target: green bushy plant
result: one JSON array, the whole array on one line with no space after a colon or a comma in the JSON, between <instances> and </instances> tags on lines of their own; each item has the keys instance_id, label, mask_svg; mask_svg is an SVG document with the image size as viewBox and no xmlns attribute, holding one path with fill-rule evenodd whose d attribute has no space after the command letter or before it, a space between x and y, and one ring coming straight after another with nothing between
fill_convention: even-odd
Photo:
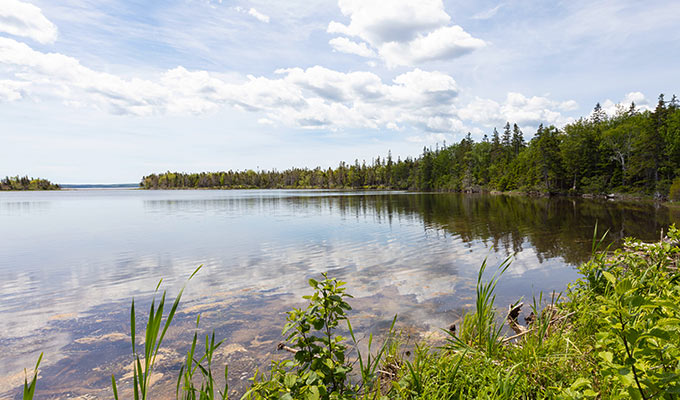
<instances>
[{"instance_id":1,"label":"green bushy plant","mask_svg":"<svg viewBox=\"0 0 680 400\"><path fill-rule=\"evenodd\" d=\"M672 201L680 201L680 177L676 178L675 178L670 186L669 191L669 199Z\"/></svg>"},{"instance_id":2,"label":"green bushy plant","mask_svg":"<svg viewBox=\"0 0 680 400\"><path fill-rule=\"evenodd\" d=\"M677 398L680 394L680 305L680 277L677 270L677 261L680 256L680 233L673 225L668 232L668 240L653 244L643 244L627 239L623 250L618 250L608 257L595 257L580 268L588 280L582 282L573 301L579 302L584 313L588 312L586 307L594 309L590 313L597 313L597 318L592 318L592 322L596 327L593 338L596 357L595 361L597 374L593 379L609 382L608 388L600 387L614 398L627 397L636 399Z\"/></svg>"},{"instance_id":3,"label":"green bushy plant","mask_svg":"<svg viewBox=\"0 0 680 400\"><path fill-rule=\"evenodd\" d=\"M344 283L323 273L323 280L319 281L310 278L309 284L315 291L312 295L303 297L310 302L306 309L296 308L289 312L283 332L295 353L294 359L274 362L269 377L256 374L253 385L244 397L250 399L280 399L284 400L301 399L311 400L348 399L354 398L357 388L350 383L348 378L353 369L346 357L347 346L342 336L336 334L339 323L347 320L347 311L352 309L345 299L353 297L345 292Z\"/></svg>"}]
</instances>

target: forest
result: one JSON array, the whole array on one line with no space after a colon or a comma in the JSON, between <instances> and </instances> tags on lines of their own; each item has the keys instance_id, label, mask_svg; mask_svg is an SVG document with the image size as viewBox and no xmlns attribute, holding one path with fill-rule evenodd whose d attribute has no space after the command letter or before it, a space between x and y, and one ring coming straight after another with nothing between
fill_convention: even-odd
<instances>
[{"instance_id":1,"label":"forest","mask_svg":"<svg viewBox=\"0 0 680 400\"><path fill-rule=\"evenodd\" d=\"M527 142L519 125L507 122L500 132L496 129L476 143L469 134L458 143L425 148L420 156L394 159L391 154L373 159L371 163L355 161L352 165L341 161L337 168L293 168L282 171L273 170L188 173L168 172L143 177L139 187L147 189L202 188L267 188L386 189L464 192L497 191L517 191L540 194L584 194L633 193L680 200L680 159L680 103L674 94L668 102L661 93L654 110L641 110L633 103L628 107L619 106L615 115L609 116L598 102L590 116L581 118L560 128L541 125Z\"/></svg>"},{"instance_id":2,"label":"forest","mask_svg":"<svg viewBox=\"0 0 680 400\"><path fill-rule=\"evenodd\" d=\"M57 184L52 183L48 180L39 178L30 178L27 176L21 177L17 176L13 177L8 176L1 180L0 181L0 191L19 190L59 190L61 187Z\"/></svg>"}]
</instances>

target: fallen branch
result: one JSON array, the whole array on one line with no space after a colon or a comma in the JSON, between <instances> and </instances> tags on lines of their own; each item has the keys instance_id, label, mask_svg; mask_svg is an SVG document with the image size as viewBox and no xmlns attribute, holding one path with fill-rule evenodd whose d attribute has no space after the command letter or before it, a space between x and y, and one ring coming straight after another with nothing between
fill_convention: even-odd
<instances>
[{"instance_id":1,"label":"fallen branch","mask_svg":"<svg viewBox=\"0 0 680 400\"><path fill-rule=\"evenodd\" d=\"M512 336L502 339L501 342L503 344L515 339L519 338L535 330L537 328L530 328L530 329ZM550 326L554 323L558 322L576 313L572 312L565 315L550 321Z\"/></svg>"},{"instance_id":2,"label":"fallen branch","mask_svg":"<svg viewBox=\"0 0 680 400\"><path fill-rule=\"evenodd\" d=\"M277 350L284 350L289 352L293 354L295 354L300 350L297 350L288 346L281 342L277 346Z\"/></svg>"},{"instance_id":3,"label":"fallen branch","mask_svg":"<svg viewBox=\"0 0 680 400\"><path fill-rule=\"evenodd\" d=\"M520 302L514 306L509 305L508 314L506 319L510 328L518 334L525 332L527 328L518 323L518 318L523 304L524 303Z\"/></svg>"},{"instance_id":4,"label":"fallen branch","mask_svg":"<svg viewBox=\"0 0 680 400\"><path fill-rule=\"evenodd\" d=\"M390 376L396 376L396 374L394 373L382 370L378 370L379 373L384 374Z\"/></svg>"}]
</instances>

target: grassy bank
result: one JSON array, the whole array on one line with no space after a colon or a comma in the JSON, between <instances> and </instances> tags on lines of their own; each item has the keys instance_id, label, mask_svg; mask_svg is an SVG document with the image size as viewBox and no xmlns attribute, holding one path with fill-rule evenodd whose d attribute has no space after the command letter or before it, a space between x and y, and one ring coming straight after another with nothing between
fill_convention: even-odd
<instances>
[{"instance_id":1,"label":"grassy bank","mask_svg":"<svg viewBox=\"0 0 680 400\"><path fill-rule=\"evenodd\" d=\"M672 226L664 240L649 245L628 239L622 249L612 252L602 247L607 239L593 240L593 257L580 267L581 277L562 294L525 300L526 319L520 318L519 303L504 309L494 303L494 288L511 260L492 270L483 263L479 273L475 306L456 327L449 327L446 345L435 347L422 342L407 350L400 338L396 316L388 335L381 340L366 339L358 344L347 315L352 299L341 282L324 275L322 280L310 280L313 294L305 297L309 306L289 311L283 333L286 341L278 346L291 357L274 363L265 372L254 372L251 389L241 398L250 399L512 399L536 398L582 399L595 398L674 399L680 396L680 277L678 270L680 255L680 232ZM120 387L112 376L113 392L140 399L153 398L153 375L156 356L180 303L181 292L167 311L164 292L160 301L152 304L145 329L136 329L134 302L131 313L134 378ZM195 336L177 378L177 398L228 398L228 386L217 387L227 373L226 367L214 365L213 356L222 344L211 335L202 340ZM26 382L24 398L33 398L37 375L33 375L33 382ZM483 279L494 271L491 279ZM348 332L345 338L339 332Z\"/></svg>"}]
</instances>

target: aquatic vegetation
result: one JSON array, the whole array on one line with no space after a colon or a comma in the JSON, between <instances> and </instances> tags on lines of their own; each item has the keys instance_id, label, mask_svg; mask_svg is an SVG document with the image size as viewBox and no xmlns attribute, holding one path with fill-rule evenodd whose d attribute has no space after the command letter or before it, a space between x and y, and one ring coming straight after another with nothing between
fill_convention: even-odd
<instances>
[{"instance_id":1,"label":"aquatic vegetation","mask_svg":"<svg viewBox=\"0 0 680 400\"><path fill-rule=\"evenodd\" d=\"M224 371L225 385L223 390L219 390L217 397L215 393L215 378L212 372L212 360L216 350L222 345L223 341L215 342L215 334L213 330L212 335L206 335L205 342L204 353L200 359L195 359L198 334L195 332L190 349L187 354L185 364L181 367L177 381L176 394L177 399L188 400L210 400L219 399L226 400L228 397L228 383L227 379L228 371L227 365ZM202 381L200 388L196 388L194 381L197 370L200 371ZM196 322L196 328L198 328L200 319L200 314Z\"/></svg>"},{"instance_id":2,"label":"aquatic vegetation","mask_svg":"<svg viewBox=\"0 0 680 400\"><path fill-rule=\"evenodd\" d=\"M43 353L41 353L35 365L33 377L30 384L28 382L28 377L26 376L23 389L23 397L22 395L23 400L29 400L33 399L35 392L37 383L38 373L38 369L40 364L43 357Z\"/></svg>"},{"instance_id":3,"label":"aquatic vegetation","mask_svg":"<svg viewBox=\"0 0 680 400\"><path fill-rule=\"evenodd\" d=\"M143 355L137 351L136 338L136 321L135 304L133 299L131 307L130 318L130 326L132 350L134 362L133 369L133 387L135 400L144 400L149 397L150 381L161 344L174 317L181 299L184 289L182 288L174 301L168 314L165 319L165 324L162 323L166 294L165 290L156 308L155 303L155 295L150 308L147 325L145 330ZM118 400L118 390L115 378L112 374L111 381L115 400ZM200 270L202 266L200 266L190 275L189 280ZM162 282L162 279L156 287L155 292L157 292Z\"/></svg>"},{"instance_id":4,"label":"aquatic vegetation","mask_svg":"<svg viewBox=\"0 0 680 400\"><path fill-rule=\"evenodd\" d=\"M307 307L290 310L283 332L287 342L279 347L293 354L291 358L273 362L268 372L255 372L251 387L241 399L515 399L533 398L582 399L677 399L680 395L680 252L680 231L672 226L666 237L657 243L640 243L628 238L623 248L612 252L607 248L600 250L605 237L593 241L593 257L579 268L582 278L572 284L564 295L534 296L526 326L519 322L519 301L501 313L495 302L494 290L511 260L505 260L489 280L485 280L486 262L482 263L478 276L475 309L465 316L457 334L450 329L447 344L438 348L426 343L416 343L413 353L401 351L399 337L394 331L396 316L386 338L376 352L372 348L373 336L369 336L367 353L362 353L348 317L350 296L342 282L323 274L323 280L309 280L313 293L304 297L309 303ZM143 353L136 351L134 301L131 311L131 331L134 360L134 399L147 399L154 390L149 381L156 355L181 298L181 290L162 325L165 292L156 308L152 302L148 320ZM216 342L214 334L206 336L204 354L197 360L197 336L196 332L177 381L177 399L227 399L228 386L215 393L216 379L212 372L213 355L222 342ZM31 399L36 389L37 366L33 381L24 385L24 399ZM350 339L338 334L346 323ZM118 398L116 383L112 377L114 396Z\"/></svg>"}]
</instances>

